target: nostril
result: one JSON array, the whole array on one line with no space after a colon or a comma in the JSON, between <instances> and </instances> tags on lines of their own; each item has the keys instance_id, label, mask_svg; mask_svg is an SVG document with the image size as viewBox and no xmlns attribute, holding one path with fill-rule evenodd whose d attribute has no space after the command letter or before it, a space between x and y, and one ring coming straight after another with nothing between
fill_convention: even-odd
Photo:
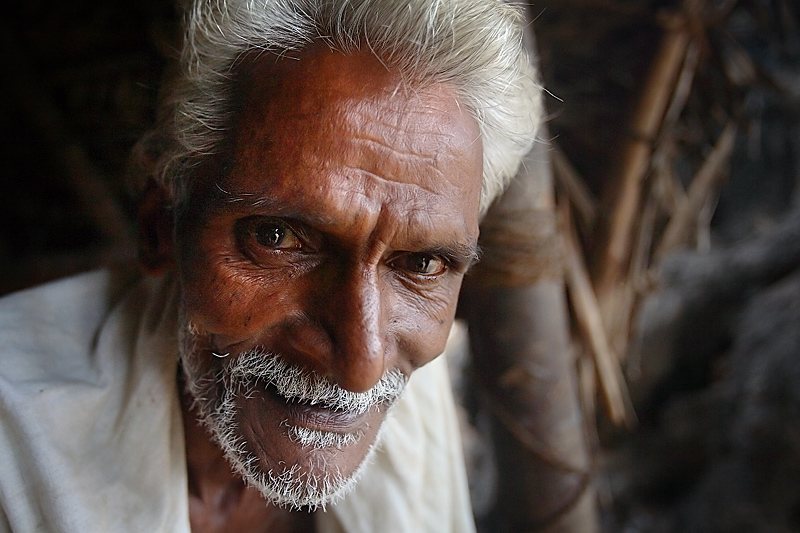
<instances>
[{"instance_id":1,"label":"nostril","mask_svg":"<svg viewBox=\"0 0 800 533\"><path fill-rule=\"evenodd\" d=\"M333 367L334 378L340 387L350 392L358 393L368 391L377 384L384 375L386 368L383 353L383 347L381 344L380 351L369 349L351 350L346 353L337 354Z\"/></svg>"}]
</instances>

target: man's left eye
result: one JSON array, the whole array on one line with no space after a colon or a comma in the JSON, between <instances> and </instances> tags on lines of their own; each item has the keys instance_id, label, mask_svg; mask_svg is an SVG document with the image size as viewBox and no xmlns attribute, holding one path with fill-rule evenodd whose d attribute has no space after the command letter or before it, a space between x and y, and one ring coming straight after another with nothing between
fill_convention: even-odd
<instances>
[{"instance_id":1,"label":"man's left eye","mask_svg":"<svg viewBox=\"0 0 800 533\"><path fill-rule=\"evenodd\" d=\"M390 263L392 267L408 271L423 276L436 276L444 273L447 269L447 264L444 259L435 255L424 253L414 253L408 252L399 255L392 259Z\"/></svg>"}]
</instances>

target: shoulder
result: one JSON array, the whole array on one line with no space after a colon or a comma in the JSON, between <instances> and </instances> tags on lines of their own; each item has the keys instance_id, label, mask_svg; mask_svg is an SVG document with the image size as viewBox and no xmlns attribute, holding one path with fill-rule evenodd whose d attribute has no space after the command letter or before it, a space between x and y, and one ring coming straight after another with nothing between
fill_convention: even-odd
<instances>
[{"instance_id":1,"label":"shoulder","mask_svg":"<svg viewBox=\"0 0 800 533\"><path fill-rule=\"evenodd\" d=\"M3 531L3 512L15 531L188 531L185 460L175 372L177 367L174 295L166 280L127 276L115 271L99 271L55 282L0 299L0 451L0 531Z\"/></svg>"},{"instance_id":2,"label":"shoulder","mask_svg":"<svg viewBox=\"0 0 800 533\"><path fill-rule=\"evenodd\" d=\"M134 275L128 272L109 270L97 270L58 280L14 293L0 298L0 334L18 336L45 324L58 329L81 328L92 322L98 322L107 311L108 304L133 281Z\"/></svg>"},{"instance_id":3,"label":"shoulder","mask_svg":"<svg viewBox=\"0 0 800 533\"><path fill-rule=\"evenodd\" d=\"M77 364L81 359L81 354L89 354L99 328L120 294L133 283L134 277L131 273L107 270L99 270L63 279L25 290L0 298L0 344L3 354L3 363L0 367L0 379L6 382L29 382L64 373L67 366Z\"/></svg>"}]
</instances>

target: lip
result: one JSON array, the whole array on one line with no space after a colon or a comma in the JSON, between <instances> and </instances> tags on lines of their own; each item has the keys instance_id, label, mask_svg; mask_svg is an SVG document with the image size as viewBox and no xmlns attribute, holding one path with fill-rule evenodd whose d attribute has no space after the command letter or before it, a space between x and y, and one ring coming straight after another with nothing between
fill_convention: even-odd
<instances>
[{"instance_id":1,"label":"lip","mask_svg":"<svg viewBox=\"0 0 800 533\"><path fill-rule=\"evenodd\" d=\"M268 385L266 392L272 401L280 405L287 416L287 424L304 427L309 429L337 433L354 433L363 428L371 410L363 413L348 411L335 410L317 405L306 404L289 400L277 393L272 387Z\"/></svg>"}]
</instances>

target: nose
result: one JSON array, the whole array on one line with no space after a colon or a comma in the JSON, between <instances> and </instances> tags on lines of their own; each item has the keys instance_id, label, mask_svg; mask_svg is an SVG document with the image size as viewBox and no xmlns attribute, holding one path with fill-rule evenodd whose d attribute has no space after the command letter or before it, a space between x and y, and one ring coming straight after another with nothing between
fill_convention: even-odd
<instances>
[{"instance_id":1,"label":"nose","mask_svg":"<svg viewBox=\"0 0 800 533\"><path fill-rule=\"evenodd\" d=\"M330 272L314 281L319 284L313 294L315 312L313 333L305 328L303 339L296 337L291 341L294 346L314 358L319 370L325 372L327 377L344 389L354 392L364 392L377 384L387 367L386 315L388 302L382 302L380 282L376 271L367 267L340 269L334 276Z\"/></svg>"},{"instance_id":2,"label":"nose","mask_svg":"<svg viewBox=\"0 0 800 533\"><path fill-rule=\"evenodd\" d=\"M329 307L328 321L334 349L331 371L335 380L342 388L355 392L363 392L374 386L381 379L386 367L386 344L380 286L377 272L369 268L355 268L345 275L339 295L332 295L331 301L339 304Z\"/></svg>"}]
</instances>

